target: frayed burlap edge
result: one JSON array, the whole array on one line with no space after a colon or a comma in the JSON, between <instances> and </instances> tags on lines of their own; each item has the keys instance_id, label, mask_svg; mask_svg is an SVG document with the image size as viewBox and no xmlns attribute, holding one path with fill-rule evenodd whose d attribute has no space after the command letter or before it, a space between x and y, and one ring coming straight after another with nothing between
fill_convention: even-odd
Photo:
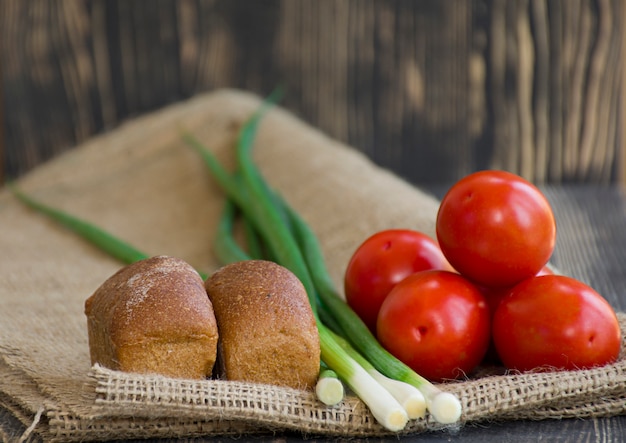
<instances>
[{"instance_id":1,"label":"frayed burlap edge","mask_svg":"<svg viewBox=\"0 0 626 443\"><path fill-rule=\"evenodd\" d=\"M187 436L243 435L292 431L308 436L359 437L377 437L391 434L375 422L365 405L350 394L339 406L327 407L318 402L312 392L249 383L220 380L178 380L159 376L139 375L110 370L96 365L90 370L87 390L92 392L94 400L93 416L78 417L60 409L47 411L46 436L52 439L65 440ZM459 396L464 410L459 426L470 423L493 422L509 420L534 420L612 416L626 413L626 360L623 354L615 364L587 370L493 375L442 384L444 389ZM428 418L411 421L401 434L415 434L444 428ZM622 330L626 332L626 313L618 313Z\"/></svg>"}]
</instances>

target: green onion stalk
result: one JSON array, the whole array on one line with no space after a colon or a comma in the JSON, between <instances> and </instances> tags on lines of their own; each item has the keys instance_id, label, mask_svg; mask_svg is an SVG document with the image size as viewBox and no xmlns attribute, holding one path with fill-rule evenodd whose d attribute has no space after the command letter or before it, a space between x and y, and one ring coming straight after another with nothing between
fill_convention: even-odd
<instances>
[{"instance_id":1,"label":"green onion stalk","mask_svg":"<svg viewBox=\"0 0 626 443\"><path fill-rule=\"evenodd\" d=\"M403 406L408 415L409 419L415 419L423 417L425 413L425 405L423 393L413 386L404 382L387 377L381 373L366 359L357 351L353 347L346 339L339 335L333 334L335 341L359 364L377 381L386 389L390 392L393 397Z\"/></svg>"},{"instance_id":2,"label":"green onion stalk","mask_svg":"<svg viewBox=\"0 0 626 443\"><path fill-rule=\"evenodd\" d=\"M9 184L8 188L20 201L30 208L47 216L66 228L79 235L111 256L124 263L128 264L148 258L148 255L140 251L128 243L88 222L68 213L44 204L36 200L19 190L13 184Z\"/></svg>"},{"instance_id":3,"label":"green onion stalk","mask_svg":"<svg viewBox=\"0 0 626 443\"><path fill-rule=\"evenodd\" d=\"M452 394L441 390L425 378L421 376L382 347L366 325L339 295L325 266L321 247L310 227L300 216L285 203L285 207L292 219L295 234L300 240L300 245L305 254L307 263L314 269L312 273L321 300L321 304L339 326L342 332L350 341L367 359L374 367L388 377L405 383L419 389L426 401L426 407L438 423L451 424L459 420L462 410L459 399Z\"/></svg>"},{"instance_id":4,"label":"green onion stalk","mask_svg":"<svg viewBox=\"0 0 626 443\"><path fill-rule=\"evenodd\" d=\"M260 118L271 103L269 99L265 105L246 122L240 132L237 144L238 170L233 174L226 171L210 151L189 134L183 134L183 140L200 154L208 168L227 196L214 247L219 260L225 263L269 256L273 260L291 270L302 282L306 289L319 331L321 348L320 375L316 392L321 401L330 405L336 404L343 396L343 387L336 377L341 378L368 407L378 422L391 431L402 431L409 418L423 417L426 407L437 422L447 424L457 422L461 413L460 403L456 397L439 389L385 351L361 320L338 295L328 274L317 239L308 225L279 195L271 190L252 161L251 150ZM23 203L55 220L117 259L128 264L149 256L90 223L38 202L11 186L14 193ZM248 252L241 249L232 235L234 221L238 211L242 212ZM335 386L327 391L324 385Z\"/></svg>"},{"instance_id":5,"label":"green onion stalk","mask_svg":"<svg viewBox=\"0 0 626 443\"><path fill-rule=\"evenodd\" d=\"M251 152L255 132L262 114L267 108L267 103L245 123L240 133L237 146L238 165L249 187L254 189L255 203L264 210L272 213L272 221L269 225L269 229L261 232L269 242L274 233L279 232L284 235L283 241L291 243L294 239L296 244L290 248L301 253L309 272L305 279L310 280L309 294L317 294L310 304L324 306L334 319L353 346L379 371L386 376L413 386L423 394L426 402L426 407L436 421L443 424L452 424L459 420L462 410L459 399L451 393L443 391L392 355L381 345L364 323L339 295L328 272L319 242L316 236L306 221L282 199L276 193L272 193L252 159ZM215 178L224 177L225 173L210 151L189 134L185 134L185 140L202 155ZM287 215L291 229L291 236L281 219L279 212ZM291 269L300 278L300 274L287 261L280 263ZM255 214L252 220L263 220L263 214Z\"/></svg>"},{"instance_id":6,"label":"green onion stalk","mask_svg":"<svg viewBox=\"0 0 626 443\"><path fill-rule=\"evenodd\" d=\"M378 422L387 429L398 432L405 427L408 420L408 414L395 398L337 344L328 328L320 321L317 311L317 292L307 264L287 223L281 208L275 204L275 200L269 192L266 184L262 179L251 158L250 151L259 120L264 109L260 109L243 127L237 142L238 177L228 174L208 150L189 134L185 134L183 138L192 147L201 154L210 170L229 198L238 205L239 209L254 226L275 257L277 262L289 269L299 278L306 290L316 321L319 334L322 361L342 379L368 407Z\"/></svg>"},{"instance_id":7,"label":"green onion stalk","mask_svg":"<svg viewBox=\"0 0 626 443\"><path fill-rule=\"evenodd\" d=\"M318 399L328 406L334 406L340 403L344 397L344 387L336 372L331 369L322 361L320 363L320 371L315 389L316 395Z\"/></svg>"}]
</instances>

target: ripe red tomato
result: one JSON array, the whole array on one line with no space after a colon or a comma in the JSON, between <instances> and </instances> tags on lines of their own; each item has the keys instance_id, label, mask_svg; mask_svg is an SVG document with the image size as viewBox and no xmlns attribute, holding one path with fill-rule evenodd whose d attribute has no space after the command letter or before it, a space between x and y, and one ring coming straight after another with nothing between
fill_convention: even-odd
<instances>
[{"instance_id":1,"label":"ripe red tomato","mask_svg":"<svg viewBox=\"0 0 626 443\"><path fill-rule=\"evenodd\" d=\"M535 275L548 261L554 249L556 238L556 223L550 204L538 188L519 176L503 171L488 170L474 173L465 177L452 186L442 200L437 216L436 229L439 245L451 265L464 276L484 286L502 287L514 285L524 279Z\"/></svg>"},{"instance_id":2,"label":"ripe red tomato","mask_svg":"<svg viewBox=\"0 0 626 443\"><path fill-rule=\"evenodd\" d=\"M613 362L618 358L621 342L621 333L615 312L605 299L594 290L580 281L561 275L546 275L528 279L516 285L506 297L502 299L493 317L492 335L497 352L506 367L523 371L549 369L562 369L569 370L599 366Z\"/></svg>"},{"instance_id":3,"label":"ripe red tomato","mask_svg":"<svg viewBox=\"0 0 626 443\"><path fill-rule=\"evenodd\" d=\"M382 346L425 378L437 382L447 379L454 379L472 371L481 361L485 354L490 340L490 316L487 304L482 294L475 285L457 273L446 271L423 271L411 275L396 285L384 300L379 313L377 324L378 338Z\"/></svg>"},{"instance_id":4,"label":"ripe red tomato","mask_svg":"<svg viewBox=\"0 0 626 443\"><path fill-rule=\"evenodd\" d=\"M419 271L434 269L451 269L448 263L436 242L425 234L413 230L403 229L390 229L378 232L366 239L356 250L348 263L344 279L344 287L346 300L349 305L365 323L374 334L376 329L376 321L381 304L393 286L409 275Z\"/></svg>"},{"instance_id":5,"label":"ripe red tomato","mask_svg":"<svg viewBox=\"0 0 626 443\"><path fill-rule=\"evenodd\" d=\"M501 300L510 293L513 287L497 287L499 288L481 286L479 288L485 297L489 308L492 319ZM501 362L496 350L495 345L492 338L484 360L487 364L500 364ZM537 276L546 275L552 275L553 271L548 266L544 266L537 274Z\"/></svg>"}]
</instances>

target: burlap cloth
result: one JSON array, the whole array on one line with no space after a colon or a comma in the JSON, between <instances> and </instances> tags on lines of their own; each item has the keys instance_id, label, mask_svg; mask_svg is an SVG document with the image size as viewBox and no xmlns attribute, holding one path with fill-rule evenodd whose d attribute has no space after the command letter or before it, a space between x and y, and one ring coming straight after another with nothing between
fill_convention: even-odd
<instances>
[{"instance_id":1,"label":"burlap cloth","mask_svg":"<svg viewBox=\"0 0 626 443\"><path fill-rule=\"evenodd\" d=\"M6 190L0 191L0 357L0 404L22 423L23 438L64 441L244 434L273 431L300 432L304 435L351 436L381 436L386 434L357 399L351 396L336 408L324 407L308 392L226 381L191 381L132 375L90 366L83 302L120 264L65 230L19 204ZM151 254L167 254L183 258L208 273L218 267L210 247L223 199L196 154L180 141L179 127L190 129L231 166L233 139L242 121L260 104L259 98L242 92L224 90L201 96L133 121L115 131L98 137L21 178L17 185L38 198L94 222ZM437 200L372 164L360 154L332 140L278 108L263 120L255 151L257 161L273 186L310 222L322 242L331 273L340 288L342 274L351 252L368 235L382 228L413 227L433 235ZM605 416L626 413L626 363L623 358L617 364L594 370L540 374L484 376L450 384L445 388L459 395L464 408L462 423L496 420ZM404 432L415 433L438 428L429 419L411 422ZM626 317L620 313L623 327Z\"/></svg>"}]
</instances>

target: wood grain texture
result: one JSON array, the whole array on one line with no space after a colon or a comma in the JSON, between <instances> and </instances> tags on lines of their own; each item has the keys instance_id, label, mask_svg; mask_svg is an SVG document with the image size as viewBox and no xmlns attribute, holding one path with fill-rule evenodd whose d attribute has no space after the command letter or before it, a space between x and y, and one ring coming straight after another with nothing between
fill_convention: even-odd
<instances>
[{"instance_id":1,"label":"wood grain texture","mask_svg":"<svg viewBox=\"0 0 626 443\"><path fill-rule=\"evenodd\" d=\"M319 129L367 154L374 161L417 183L450 181L479 168L505 168L539 183L615 183L624 177L621 92L623 75L624 6L622 0L298 0L258 0L254 2L219 0L88 0L82 1L0 0L0 63L4 136L2 150L3 174L15 177L100 132L112 129L125 120L205 91L226 87L246 89L265 96L279 84L287 87L283 105Z\"/></svg>"}]
</instances>

